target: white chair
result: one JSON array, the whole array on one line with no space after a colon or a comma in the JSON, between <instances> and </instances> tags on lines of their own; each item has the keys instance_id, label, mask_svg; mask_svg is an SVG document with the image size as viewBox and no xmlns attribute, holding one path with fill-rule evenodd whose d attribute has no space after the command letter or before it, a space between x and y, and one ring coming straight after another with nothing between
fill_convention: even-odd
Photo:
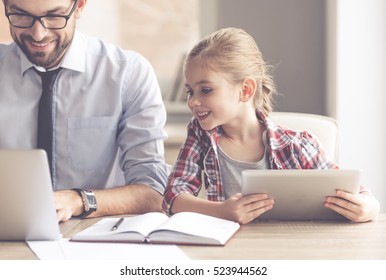
<instances>
[{"instance_id":1,"label":"white chair","mask_svg":"<svg viewBox=\"0 0 386 280\"><path fill-rule=\"evenodd\" d=\"M294 130L302 130L307 131L316 136L322 144L326 152L330 159L336 162L337 161L338 143L338 126L337 121L333 118L320 115L312 114L301 113L285 112L273 112L268 116L271 120L278 124L282 124L282 125Z\"/></svg>"}]
</instances>

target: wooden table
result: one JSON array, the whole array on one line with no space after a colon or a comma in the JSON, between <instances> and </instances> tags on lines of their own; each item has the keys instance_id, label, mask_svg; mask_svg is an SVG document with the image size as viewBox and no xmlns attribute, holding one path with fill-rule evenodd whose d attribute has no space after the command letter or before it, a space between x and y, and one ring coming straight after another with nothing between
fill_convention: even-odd
<instances>
[{"instance_id":1,"label":"wooden table","mask_svg":"<svg viewBox=\"0 0 386 280\"><path fill-rule=\"evenodd\" d=\"M365 223L308 222L304 221L284 222L257 222L242 226L239 230L225 246L221 247L193 246L179 246L191 259L206 260L220 260L224 259L235 260L340 260L386 260L386 214L381 214L377 221ZM0 242L0 259L17 260L31 260L38 259L25 242ZM63 236L69 237L99 220L100 219L86 219L81 221L77 220L71 220L60 225Z\"/></svg>"}]
</instances>

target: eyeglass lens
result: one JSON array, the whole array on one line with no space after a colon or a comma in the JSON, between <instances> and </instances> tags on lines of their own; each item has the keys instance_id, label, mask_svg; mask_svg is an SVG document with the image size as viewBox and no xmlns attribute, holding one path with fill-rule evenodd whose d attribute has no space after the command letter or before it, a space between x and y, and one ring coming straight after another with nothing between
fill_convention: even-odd
<instances>
[{"instance_id":1,"label":"eyeglass lens","mask_svg":"<svg viewBox=\"0 0 386 280\"><path fill-rule=\"evenodd\" d=\"M27 28L28 28L32 27L35 21L35 19L40 21L40 22L45 28L50 29L55 29L62 28L66 26L67 20L65 17L63 17L55 16L57 17L47 16L36 18L32 16L26 15L16 15L12 14L14 15L9 15L9 19L12 25L16 27Z\"/></svg>"}]
</instances>

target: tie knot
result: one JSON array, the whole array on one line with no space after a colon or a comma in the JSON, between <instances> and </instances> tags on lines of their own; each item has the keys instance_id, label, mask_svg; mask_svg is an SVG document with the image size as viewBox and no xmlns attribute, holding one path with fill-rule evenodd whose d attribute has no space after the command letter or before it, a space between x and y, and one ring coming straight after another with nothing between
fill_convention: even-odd
<instances>
[{"instance_id":1,"label":"tie knot","mask_svg":"<svg viewBox=\"0 0 386 280\"><path fill-rule=\"evenodd\" d=\"M56 74L60 71L61 68L59 67L60 68L56 68L56 69L43 72L38 70L39 69L33 68L38 75L42 77L45 76L52 76Z\"/></svg>"},{"instance_id":2,"label":"tie knot","mask_svg":"<svg viewBox=\"0 0 386 280\"><path fill-rule=\"evenodd\" d=\"M62 68L58 68L50 71L42 72L34 68L34 69L39 76L41 77L43 85L43 87L45 86L49 86L49 84L53 83L55 80L58 74L61 69Z\"/></svg>"}]
</instances>

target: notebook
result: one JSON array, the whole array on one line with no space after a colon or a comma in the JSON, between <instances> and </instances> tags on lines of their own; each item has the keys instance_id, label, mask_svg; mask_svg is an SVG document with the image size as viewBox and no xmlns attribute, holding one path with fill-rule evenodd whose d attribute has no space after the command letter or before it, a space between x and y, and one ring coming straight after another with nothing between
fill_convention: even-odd
<instances>
[{"instance_id":1,"label":"notebook","mask_svg":"<svg viewBox=\"0 0 386 280\"><path fill-rule=\"evenodd\" d=\"M59 225L56 216L56 210L54 204L52 188L47 156L43 150L0 150L0 240L56 240L60 238L60 234Z\"/></svg>"},{"instance_id":2,"label":"notebook","mask_svg":"<svg viewBox=\"0 0 386 280\"><path fill-rule=\"evenodd\" d=\"M242 172L242 194L245 195L256 193L265 193L274 198L274 205L272 209L264 213L257 218L259 220L347 220L345 217L329 209L324 206L325 197L335 195L337 189L344 190L355 194L359 192L360 170L332 170L246 170Z\"/></svg>"},{"instance_id":3,"label":"notebook","mask_svg":"<svg viewBox=\"0 0 386 280\"><path fill-rule=\"evenodd\" d=\"M236 232L240 228L239 224L233 221L222 219L198 213L190 212L180 212L175 214L170 217L164 213L156 212L150 212L136 216L124 218L104 218L99 221L90 227L74 235L70 241L105 242L149 243L160 244L199 245L214 245L221 246L225 245Z\"/></svg>"}]
</instances>

